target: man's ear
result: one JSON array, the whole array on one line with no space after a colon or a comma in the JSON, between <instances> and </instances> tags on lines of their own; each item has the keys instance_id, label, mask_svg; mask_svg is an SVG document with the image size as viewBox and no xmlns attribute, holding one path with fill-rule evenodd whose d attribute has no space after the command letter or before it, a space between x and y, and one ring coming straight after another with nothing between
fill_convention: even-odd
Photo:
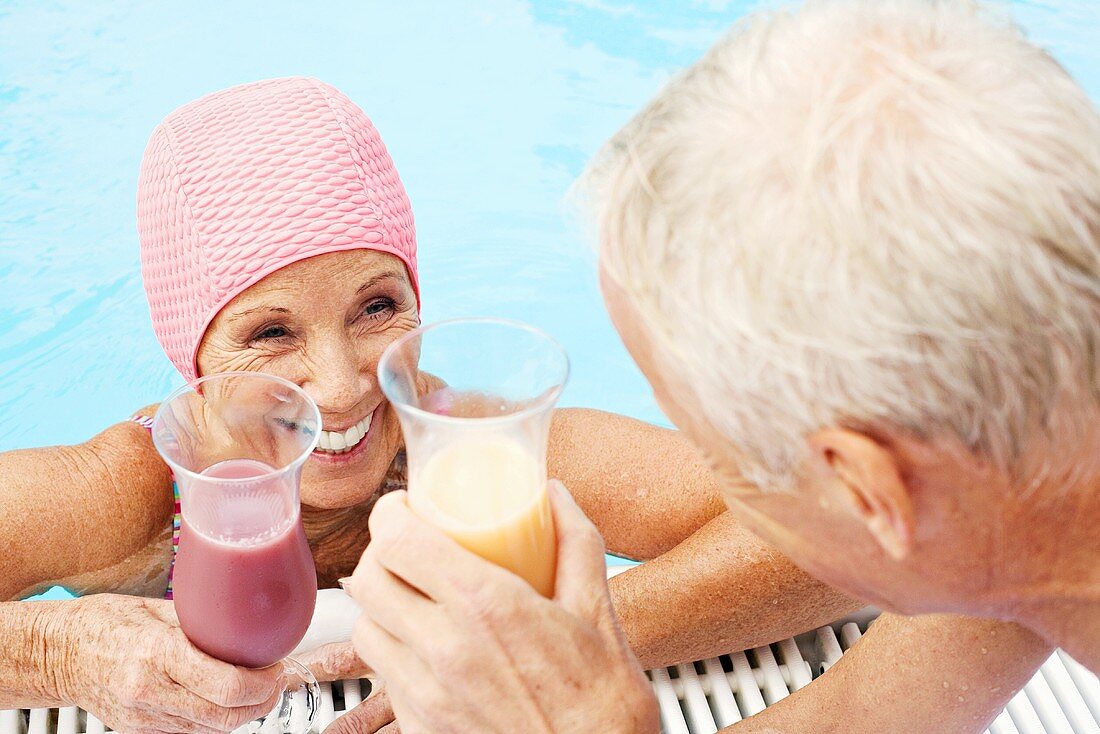
<instances>
[{"instance_id":1,"label":"man's ear","mask_svg":"<svg viewBox=\"0 0 1100 734\"><path fill-rule=\"evenodd\" d=\"M884 551L896 560L902 560L911 553L914 534L914 509L910 491L901 476L896 457L887 447L860 432L843 429L825 429L814 434L808 439L815 465L825 476L831 495L839 498L841 507L862 523Z\"/></svg>"}]
</instances>

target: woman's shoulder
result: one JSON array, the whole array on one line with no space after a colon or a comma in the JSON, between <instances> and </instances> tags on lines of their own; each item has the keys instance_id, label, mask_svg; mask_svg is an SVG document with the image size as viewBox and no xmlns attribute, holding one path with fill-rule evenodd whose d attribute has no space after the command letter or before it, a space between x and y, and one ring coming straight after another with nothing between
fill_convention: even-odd
<instances>
[{"instance_id":1,"label":"woman's shoulder","mask_svg":"<svg viewBox=\"0 0 1100 734\"><path fill-rule=\"evenodd\" d=\"M171 472L155 451L148 429L124 419L81 444L17 451L2 457L0 479L7 499L6 513L0 513L0 543L8 537L37 539L35 543L15 543L18 551L0 561L0 599L10 598L11 593L54 580L94 574L94 581L83 580L88 591L111 589L114 581L133 572L131 559L159 556L167 530L170 539L174 503Z\"/></svg>"},{"instance_id":2,"label":"woman's shoulder","mask_svg":"<svg viewBox=\"0 0 1100 734\"><path fill-rule=\"evenodd\" d=\"M171 471L156 451L148 425L157 408L149 406L110 426L79 447L86 465L90 467L89 474L82 483L83 504L92 514L101 516L107 526L115 528L126 537L119 538L123 545L136 550L171 525L174 506Z\"/></svg>"},{"instance_id":3,"label":"woman's shoulder","mask_svg":"<svg viewBox=\"0 0 1100 734\"><path fill-rule=\"evenodd\" d=\"M161 494L165 488L170 490L172 482L171 472L157 452L152 440L151 425L157 406L152 404L134 413L128 418L110 426L84 444L83 448L94 456L101 463L106 479L112 484L128 487L132 489L146 488Z\"/></svg>"}]
</instances>

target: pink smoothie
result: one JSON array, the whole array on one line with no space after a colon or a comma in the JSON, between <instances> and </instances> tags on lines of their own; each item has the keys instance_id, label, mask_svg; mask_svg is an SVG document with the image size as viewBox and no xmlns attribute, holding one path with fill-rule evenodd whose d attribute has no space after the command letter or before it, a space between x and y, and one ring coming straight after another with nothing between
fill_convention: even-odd
<instances>
[{"instance_id":1,"label":"pink smoothie","mask_svg":"<svg viewBox=\"0 0 1100 734\"><path fill-rule=\"evenodd\" d=\"M185 516L182 523L174 576L174 603L183 630L192 643L215 658L245 667L262 667L280 661L301 641L312 617L316 598L316 571L296 507L289 518L283 504L273 497L229 491L217 498L216 507L197 506L202 518L195 521L205 528L243 525L271 529L256 540L230 542L196 531ZM203 475L227 478L249 478L270 470L257 462L237 460L212 466ZM237 531L228 531L227 537L239 536Z\"/></svg>"}]
</instances>

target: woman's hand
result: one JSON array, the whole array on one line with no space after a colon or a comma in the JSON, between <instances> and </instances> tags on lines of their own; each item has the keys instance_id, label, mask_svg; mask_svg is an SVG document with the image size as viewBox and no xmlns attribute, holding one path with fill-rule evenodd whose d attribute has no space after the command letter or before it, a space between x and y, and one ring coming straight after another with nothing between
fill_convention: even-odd
<instances>
[{"instance_id":1,"label":"woman's hand","mask_svg":"<svg viewBox=\"0 0 1100 734\"><path fill-rule=\"evenodd\" d=\"M120 733L157 732L208 734L230 731L271 711L277 700L283 680L281 664L253 671L216 660L192 646L181 630L171 602L137 597L102 594L62 603L48 619L44 642L51 669L59 676L57 688L66 701L86 709Z\"/></svg>"},{"instance_id":2,"label":"woman's hand","mask_svg":"<svg viewBox=\"0 0 1100 734\"><path fill-rule=\"evenodd\" d=\"M404 491L381 497L370 518L371 542L354 573L349 591L364 610L352 639L361 658L385 679L392 706L404 734L452 732L624 732L648 734L658 732L658 710L649 684L619 629L608 594L602 539L561 484L552 482L550 491L558 538L556 597L551 601L540 596L525 581L466 550L409 510Z\"/></svg>"},{"instance_id":3,"label":"woman's hand","mask_svg":"<svg viewBox=\"0 0 1100 734\"><path fill-rule=\"evenodd\" d=\"M319 681L329 681L344 680L368 677L372 675L372 671L359 658L351 641L329 643L300 654L293 654L295 660L308 668Z\"/></svg>"},{"instance_id":4,"label":"woman's hand","mask_svg":"<svg viewBox=\"0 0 1100 734\"><path fill-rule=\"evenodd\" d=\"M395 718L391 701L383 685L379 684L369 697L353 709L334 721L324 730L323 734L400 734L401 730Z\"/></svg>"}]
</instances>

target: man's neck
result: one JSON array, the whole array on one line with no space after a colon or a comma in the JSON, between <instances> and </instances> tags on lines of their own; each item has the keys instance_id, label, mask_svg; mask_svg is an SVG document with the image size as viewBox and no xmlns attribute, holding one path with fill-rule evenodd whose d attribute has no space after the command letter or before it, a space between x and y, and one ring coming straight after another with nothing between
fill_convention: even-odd
<instances>
[{"instance_id":1,"label":"man's neck","mask_svg":"<svg viewBox=\"0 0 1100 734\"><path fill-rule=\"evenodd\" d=\"M1027 546L1026 538L1033 539L1034 548L1044 548L1042 553L1020 553L1014 567L1005 569L1008 582L1005 588L1005 599L1012 607L1011 615L1015 621L1032 629L1094 671L1100 672L1100 530L1100 476L1094 475L1069 486L1041 487L1021 501L1030 507L1021 517L1015 531L1023 549Z\"/></svg>"}]
</instances>

